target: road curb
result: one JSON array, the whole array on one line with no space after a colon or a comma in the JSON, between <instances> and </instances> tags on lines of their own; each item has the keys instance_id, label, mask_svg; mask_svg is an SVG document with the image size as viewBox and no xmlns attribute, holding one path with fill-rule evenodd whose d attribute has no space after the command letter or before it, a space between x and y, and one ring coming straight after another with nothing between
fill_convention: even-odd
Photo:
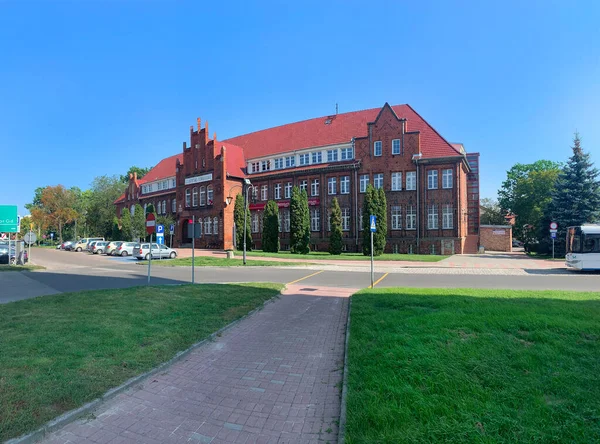
<instances>
[{"instance_id":1,"label":"road curb","mask_svg":"<svg viewBox=\"0 0 600 444\"><path fill-rule=\"evenodd\" d=\"M340 417L340 421L338 431L338 444L344 444L345 440L346 411L347 384L348 378L348 352L350 333L351 310L352 296L349 296L348 307L344 354L344 363L342 387Z\"/></svg>"},{"instance_id":2,"label":"road curb","mask_svg":"<svg viewBox=\"0 0 600 444\"><path fill-rule=\"evenodd\" d=\"M78 408L65 413L58 417L48 422L36 430L25 435L5 441L5 444L29 444L37 442L43 438L48 434L53 432L92 412L117 395L141 383L146 379L158 373L166 370L171 366L184 358L193 351L205 345L210 342L216 337L235 326L242 321L260 311L267 305L274 302L281 297L281 293L286 287L284 286L280 293L266 301L260 306L252 310L245 315L216 331L203 340L196 343L185 350L178 352L173 358L142 374L131 378L119 386L109 390L100 397Z\"/></svg>"}]
</instances>

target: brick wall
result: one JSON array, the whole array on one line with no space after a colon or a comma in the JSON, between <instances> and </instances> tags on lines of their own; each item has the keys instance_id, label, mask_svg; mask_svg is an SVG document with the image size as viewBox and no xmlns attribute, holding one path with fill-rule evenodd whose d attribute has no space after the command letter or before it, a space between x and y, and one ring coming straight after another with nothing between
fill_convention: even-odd
<instances>
[{"instance_id":1,"label":"brick wall","mask_svg":"<svg viewBox=\"0 0 600 444\"><path fill-rule=\"evenodd\" d=\"M509 225L481 225L479 230L480 232L480 246L484 247L486 251L499 251L512 252L512 227Z\"/></svg>"}]
</instances>

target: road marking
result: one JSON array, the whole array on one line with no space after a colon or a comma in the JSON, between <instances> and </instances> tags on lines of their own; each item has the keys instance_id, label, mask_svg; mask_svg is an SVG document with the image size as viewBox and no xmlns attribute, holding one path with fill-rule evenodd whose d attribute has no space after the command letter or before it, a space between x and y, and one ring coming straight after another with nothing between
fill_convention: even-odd
<instances>
[{"instance_id":1,"label":"road marking","mask_svg":"<svg viewBox=\"0 0 600 444\"><path fill-rule=\"evenodd\" d=\"M326 270L321 270L301 278L288 283L285 285L290 285L306 279L321 273L325 271Z\"/></svg>"},{"instance_id":2,"label":"road marking","mask_svg":"<svg viewBox=\"0 0 600 444\"><path fill-rule=\"evenodd\" d=\"M368 288L372 288L380 282L389 274L389 273L390 272L386 273L380 278L376 281L374 282L372 287L371 286Z\"/></svg>"}]
</instances>

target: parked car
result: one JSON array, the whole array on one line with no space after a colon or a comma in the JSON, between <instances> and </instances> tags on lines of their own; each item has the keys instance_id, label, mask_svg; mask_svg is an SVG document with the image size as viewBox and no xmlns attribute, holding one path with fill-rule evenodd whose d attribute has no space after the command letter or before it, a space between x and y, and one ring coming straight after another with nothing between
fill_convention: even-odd
<instances>
[{"instance_id":1,"label":"parked car","mask_svg":"<svg viewBox=\"0 0 600 444\"><path fill-rule=\"evenodd\" d=\"M114 252L114 255L126 257L127 256L133 256L134 254L134 247L138 245L140 245L135 242L123 242L118 246Z\"/></svg>"},{"instance_id":2,"label":"parked car","mask_svg":"<svg viewBox=\"0 0 600 444\"><path fill-rule=\"evenodd\" d=\"M70 243L65 244L64 251L74 251L77 243L76 241L73 241Z\"/></svg>"},{"instance_id":3,"label":"parked car","mask_svg":"<svg viewBox=\"0 0 600 444\"><path fill-rule=\"evenodd\" d=\"M74 247L73 250L74 251L80 252L84 250L88 250L89 244L90 242L95 241L104 241L104 237L97 237L93 238L83 238L78 241Z\"/></svg>"},{"instance_id":4,"label":"parked car","mask_svg":"<svg viewBox=\"0 0 600 444\"><path fill-rule=\"evenodd\" d=\"M173 259L177 256L177 252L174 250L163 245L152 243L152 259L167 258ZM134 248L134 256L139 260L143 259L148 260L150 257L150 243L142 243L140 244L136 244Z\"/></svg>"},{"instance_id":5,"label":"parked car","mask_svg":"<svg viewBox=\"0 0 600 444\"><path fill-rule=\"evenodd\" d=\"M11 242L9 247L9 241L2 241L0 244L0 264L17 264L16 243L15 240ZM28 261L28 255L27 250L25 247L24 241L16 241L21 243L20 250L23 254L22 260L25 265ZM10 254L8 253L10 248Z\"/></svg>"},{"instance_id":6,"label":"parked car","mask_svg":"<svg viewBox=\"0 0 600 444\"><path fill-rule=\"evenodd\" d=\"M112 256L116 250L116 248L124 242L118 241L111 241L113 242L109 242L105 249L104 253L107 255L111 255Z\"/></svg>"},{"instance_id":7,"label":"parked car","mask_svg":"<svg viewBox=\"0 0 600 444\"><path fill-rule=\"evenodd\" d=\"M0 244L0 264L9 264L9 249L8 244Z\"/></svg>"},{"instance_id":8,"label":"parked car","mask_svg":"<svg viewBox=\"0 0 600 444\"><path fill-rule=\"evenodd\" d=\"M56 249L64 250L68 249L66 247L69 245L71 245L75 242L71 241L66 241L62 243L58 245L57 245Z\"/></svg>"},{"instance_id":9,"label":"parked car","mask_svg":"<svg viewBox=\"0 0 600 444\"><path fill-rule=\"evenodd\" d=\"M519 241L520 240L513 239L512 243L512 247L523 247L523 242Z\"/></svg>"},{"instance_id":10,"label":"parked car","mask_svg":"<svg viewBox=\"0 0 600 444\"><path fill-rule=\"evenodd\" d=\"M96 241L91 243L93 244L91 247L90 252L93 254L102 254L105 252L106 248L109 244L109 242L105 241Z\"/></svg>"},{"instance_id":11,"label":"parked car","mask_svg":"<svg viewBox=\"0 0 600 444\"><path fill-rule=\"evenodd\" d=\"M86 251L89 251L87 252L92 253L94 245L100 241L95 240L90 242L87 245Z\"/></svg>"}]
</instances>

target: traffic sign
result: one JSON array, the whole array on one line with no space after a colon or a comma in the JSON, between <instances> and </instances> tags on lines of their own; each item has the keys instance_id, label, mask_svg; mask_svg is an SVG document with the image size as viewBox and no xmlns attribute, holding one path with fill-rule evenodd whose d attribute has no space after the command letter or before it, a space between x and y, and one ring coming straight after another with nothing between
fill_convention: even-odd
<instances>
[{"instance_id":1,"label":"traffic sign","mask_svg":"<svg viewBox=\"0 0 600 444\"><path fill-rule=\"evenodd\" d=\"M164 226L162 225L157 225L156 227L156 231L157 235L164 235Z\"/></svg>"},{"instance_id":2,"label":"traffic sign","mask_svg":"<svg viewBox=\"0 0 600 444\"><path fill-rule=\"evenodd\" d=\"M550 225L550 229L553 230L557 230L558 226L559 225L555 222L551 222Z\"/></svg>"},{"instance_id":3,"label":"traffic sign","mask_svg":"<svg viewBox=\"0 0 600 444\"><path fill-rule=\"evenodd\" d=\"M557 237L557 233L554 231L555 232L551 232L551 238L554 239Z\"/></svg>"},{"instance_id":4,"label":"traffic sign","mask_svg":"<svg viewBox=\"0 0 600 444\"><path fill-rule=\"evenodd\" d=\"M19 218L17 212L17 205L0 205L0 232L15 233L19 231L18 226Z\"/></svg>"},{"instance_id":5,"label":"traffic sign","mask_svg":"<svg viewBox=\"0 0 600 444\"><path fill-rule=\"evenodd\" d=\"M157 242L159 245L163 245L165 243L164 240L164 236L162 235L157 235L157 239L156 237Z\"/></svg>"},{"instance_id":6,"label":"traffic sign","mask_svg":"<svg viewBox=\"0 0 600 444\"><path fill-rule=\"evenodd\" d=\"M376 216L372 215L370 217L370 231L372 232L376 232Z\"/></svg>"},{"instance_id":7,"label":"traffic sign","mask_svg":"<svg viewBox=\"0 0 600 444\"><path fill-rule=\"evenodd\" d=\"M555 229L550 229L550 233L557 233L557 230Z\"/></svg>"},{"instance_id":8,"label":"traffic sign","mask_svg":"<svg viewBox=\"0 0 600 444\"><path fill-rule=\"evenodd\" d=\"M170 235L173 235L175 230L175 225L173 224L171 224L169 228L170 228L169 233L170 231Z\"/></svg>"},{"instance_id":9,"label":"traffic sign","mask_svg":"<svg viewBox=\"0 0 600 444\"><path fill-rule=\"evenodd\" d=\"M0 235L0 239L2 239L3 240L7 238L7 237L6 233L1 233Z\"/></svg>"},{"instance_id":10,"label":"traffic sign","mask_svg":"<svg viewBox=\"0 0 600 444\"><path fill-rule=\"evenodd\" d=\"M155 215L152 213L148 213L146 217L146 230L148 234L153 234L155 231L156 226Z\"/></svg>"},{"instance_id":11,"label":"traffic sign","mask_svg":"<svg viewBox=\"0 0 600 444\"><path fill-rule=\"evenodd\" d=\"M35 243L37 239L37 238L36 234L32 232L29 232L25 234L24 239L26 243L31 244Z\"/></svg>"}]
</instances>

